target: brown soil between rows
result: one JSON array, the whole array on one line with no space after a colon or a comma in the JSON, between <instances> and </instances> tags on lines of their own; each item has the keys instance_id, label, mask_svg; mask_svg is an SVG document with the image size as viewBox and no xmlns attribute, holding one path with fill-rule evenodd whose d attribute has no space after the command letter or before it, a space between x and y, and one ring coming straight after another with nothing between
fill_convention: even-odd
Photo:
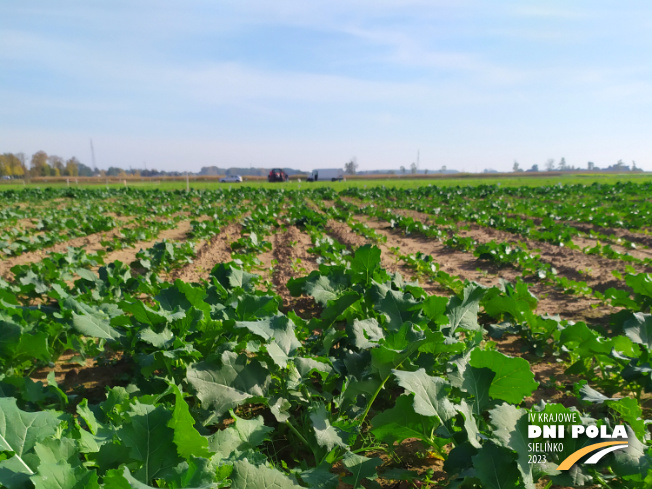
<instances>
[{"instance_id":1,"label":"brown soil between rows","mask_svg":"<svg viewBox=\"0 0 652 489\"><path fill-rule=\"evenodd\" d=\"M230 243L240 236L241 226L235 223L231 223L221 230L219 234L214 236L208 241L203 242L198 249L193 263L171 273L171 279L179 279L185 282L198 282L203 279L207 279L210 272L215 265L219 263L226 263L231 261L231 250Z\"/></svg>"},{"instance_id":2,"label":"brown soil between rows","mask_svg":"<svg viewBox=\"0 0 652 489\"><path fill-rule=\"evenodd\" d=\"M492 238L515 244L519 241L525 243L530 250L541 249L541 258L559 269L563 270L565 275L574 280L589 282L590 278L583 274L576 273L579 270L591 270L590 277L594 277L592 288L603 291L610 287L617 287L619 283L612 274L611 270L617 270L624 274L626 266L631 266L640 271L651 272L652 267L630 263L622 260L605 258L597 255L589 255L580 250L559 247L546 242L529 239L517 234L482 226L474 223L458 222L458 228L469 227L469 231L459 229L458 234L473 237L481 242L485 242L490 240L482 240L483 234ZM417 219L425 223L434 223L435 216L414 210L404 209L394 209L397 213ZM612 248L620 253L628 253L632 256L639 259L652 258L652 250L631 250L619 245L611 244ZM573 242L581 248L596 246L599 240L586 237L574 237ZM586 265L583 267L574 267L573 264ZM568 260L559 259L568 256ZM520 216L524 218L530 218L527 216Z\"/></svg>"},{"instance_id":3,"label":"brown soil between rows","mask_svg":"<svg viewBox=\"0 0 652 489\"><path fill-rule=\"evenodd\" d=\"M170 241L186 241L191 227L190 221L179 221L177 227L161 231L157 237L152 240L139 242L135 243L133 247L114 251L106 254L104 258L104 263L111 263L117 260L123 263L128 264L135 260L137 253L142 249L146 249L152 246L156 243L166 239Z\"/></svg>"},{"instance_id":4,"label":"brown soil between rows","mask_svg":"<svg viewBox=\"0 0 652 489\"><path fill-rule=\"evenodd\" d=\"M283 300L282 310L286 311L293 309L300 317L308 318L314 311L313 300L304 296L298 297L292 297L287 287L287 282L293 278L297 278L307 275L318 268L316 257L307 251L312 245L311 237L295 226L288 226L285 232L277 233L272 236L272 256L276 263L273 267L270 261L269 266L273 269L272 280L276 292Z\"/></svg>"},{"instance_id":5,"label":"brown soil between rows","mask_svg":"<svg viewBox=\"0 0 652 489\"><path fill-rule=\"evenodd\" d=\"M31 380L47 384L47 377L50 372L54 372L55 382L68 395L78 392L91 403L102 402L106 397L106 387L111 386L126 386L129 382L133 367L127 358L116 352L107 351L103 360L89 358L76 360L77 352L69 351L61 355L53 367L44 367L37 370L30 375Z\"/></svg>"},{"instance_id":6,"label":"brown soil between rows","mask_svg":"<svg viewBox=\"0 0 652 489\"><path fill-rule=\"evenodd\" d=\"M14 257L10 257L0 261L0 277L6 278L11 274L10 270L13 266L26 264L40 261L50 253L63 253L70 247L84 247L85 251L90 254L104 249L101 240L110 239L118 234L122 228L115 228L109 231L95 233L71 239L54 245L50 247L44 248L34 251L23 253Z\"/></svg>"},{"instance_id":7,"label":"brown soil between rows","mask_svg":"<svg viewBox=\"0 0 652 489\"><path fill-rule=\"evenodd\" d=\"M441 270L453 276L458 276L462 279L476 282L486 286L498 286L500 278L514 283L515 279L522 276L519 271L511 267L499 268L486 261L478 259L471 254L449 249L438 241L419 236L405 236L388 229L387 223L373 220L367 218L364 222L378 233L387 237L387 246L398 245L404 254L411 254L419 252L430 254L440 266ZM558 315L563 319L596 323L604 323L614 311L611 307L602 305L596 299L575 295L569 295L549 286L535 282L530 279L528 284L530 290L539 300L537 313L542 314Z\"/></svg>"},{"instance_id":8,"label":"brown soil between rows","mask_svg":"<svg viewBox=\"0 0 652 489\"><path fill-rule=\"evenodd\" d=\"M581 251L553 245L548 243L526 239L517 239L516 235L504 231L472 225L469 230L459 230L459 236L471 237L482 243L495 240L517 245L519 241L524 243L530 251L539 250L541 261L546 262L553 266L559 274L576 281L584 281L593 289L603 292L611 287L621 288L625 286L623 282L615 278L612 271L616 270L623 274L627 273L626 268L629 263L619 260L614 260L594 255L587 255ZM652 271L652 267L638 267L643 271L648 272Z\"/></svg>"},{"instance_id":9,"label":"brown soil between rows","mask_svg":"<svg viewBox=\"0 0 652 489\"><path fill-rule=\"evenodd\" d=\"M380 242L371 243L367 238L354 233L353 231L347 224L335 221L330 221L328 225L327 230L332 236L342 243L350 247L358 247L370 243L378 247L381 251L381 266L390 273L400 273L403 278L407 281L416 283L421 287L429 294L446 295L450 295L450 292L438 284L425 281L420 281L415 275L414 271L407 266L403 264L395 257L390 249L392 243L388 240L388 244ZM377 233L379 229L374 229ZM370 225L366 221L365 224Z\"/></svg>"}]
</instances>

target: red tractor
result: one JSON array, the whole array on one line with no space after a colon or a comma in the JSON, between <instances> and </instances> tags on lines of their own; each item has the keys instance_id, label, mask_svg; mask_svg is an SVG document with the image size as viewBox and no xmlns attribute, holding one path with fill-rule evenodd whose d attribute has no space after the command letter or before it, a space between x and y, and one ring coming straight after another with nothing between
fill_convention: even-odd
<instances>
[{"instance_id":1,"label":"red tractor","mask_svg":"<svg viewBox=\"0 0 652 489\"><path fill-rule=\"evenodd\" d=\"M268 177L268 182L285 182L289 180L289 176L281 169L277 168L270 170Z\"/></svg>"}]
</instances>

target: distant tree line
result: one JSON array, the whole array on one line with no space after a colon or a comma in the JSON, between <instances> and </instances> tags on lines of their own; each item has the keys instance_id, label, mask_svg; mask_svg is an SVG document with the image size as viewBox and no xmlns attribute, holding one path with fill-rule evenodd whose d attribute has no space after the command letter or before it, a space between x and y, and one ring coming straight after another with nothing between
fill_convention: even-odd
<instances>
[{"instance_id":1,"label":"distant tree line","mask_svg":"<svg viewBox=\"0 0 652 489\"><path fill-rule=\"evenodd\" d=\"M105 170L94 169L82 163L74 156L66 160L58 155L49 155L43 151L37 151L28 161L24 153L5 153L0 155L0 178L61 177L91 177L98 176L117 177L138 176L147 177L170 176L181 176L186 173L175 171L167 172L154 169L137 170L131 169L127 170L119 167L112 166Z\"/></svg>"},{"instance_id":2,"label":"distant tree line","mask_svg":"<svg viewBox=\"0 0 652 489\"><path fill-rule=\"evenodd\" d=\"M626 172L628 171L639 172L644 170L637 167L635 161L633 161L631 166L626 164L622 159L614 164L602 169L596 166L593 162L589 161L585 169L568 164L563 156L557 163L553 158L547 160L544 166L546 171L611 171ZM524 171L518 161L514 161L513 168L512 166L514 172L520 172ZM530 172L539 172L540 168L538 164L534 164L531 168L525 171ZM490 171L492 170L485 170L485 173Z\"/></svg>"}]
</instances>

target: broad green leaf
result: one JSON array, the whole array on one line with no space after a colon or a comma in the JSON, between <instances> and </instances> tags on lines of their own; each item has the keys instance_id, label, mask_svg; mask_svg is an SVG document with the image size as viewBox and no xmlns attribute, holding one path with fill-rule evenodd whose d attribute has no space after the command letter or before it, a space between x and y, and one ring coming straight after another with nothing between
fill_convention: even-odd
<instances>
[{"instance_id":1,"label":"broad green leaf","mask_svg":"<svg viewBox=\"0 0 652 489\"><path fill-rule=\"evenodd\" d=\"M96 313L80 315L72 311L72 324L75 329L84 335L97 338L109 340L116 340L122 337L122 334L110 325L110 318L98 310Z\"/></svg>"},{"instance_id":2,"label":"broad green leaf","mask_svg":"<svg viewBox=\"0 0 652 489\"><path fill-rule=\"evenodd\" d=\"M174 432L167 426L172 417L171 413L162 406L156 407L150 404L143 404L136 402L128 413L127 422L121 426L118 432L118 436L125 446L129 449L131 457L141 463L141 467L136 473L136 478L149 484L154 478L164 478L170 469L178 463L177 450L173 442Z\"/></svg>"},{"instance_id":3,"label":"broad green leaf","mask_svg":"<svg viewBox=\"0 0 652 489\"><path fill-rule=\"evenodd\" d=\"M400 291L388 290L385 296L375 304L375 309L380 313L386 316L388 321L387 326L390 331L398 331L404 323L409 321L417 323L420 309L415 307L418 303L414 299L412 295Z\"/></svg>"},{"instance_id":4,"label":"broad green leaf","mask_svg":"<svg viewBox=\"0 0 652 489\"><path fill-rule=\"evenodd\" d=\"M221 285L228 290L232 290L236 288L242 288L246 290L252 289L254 283L258 280L258 276L247 272L235 266L230 263L226 264L222 263L217 264L211 271L210 275L216 278Z\"/></svg>"},{"instance_id":5,"label":"broad green leaf","mask_svg":"<svg viewBox=\"0 0 652 489\"><path fill-rule=\"evenodd\" d=\"M206 290L202 287L196 287L177 279L172 286L164 289L155 297L163 309L172 312L180 310L185 312L192 307L202 310L208 314L210 313L210 307L204 301L207 295Z\"/></svg>"},{"instance_id":6,"label":"broad green leaf","mask_svg":"<svg viewBox=\"0 0 652 489\"><path fill-rule=\"evenodd\" d=\"M205 408L213 408L217 416L222 415L230 409L234 408L247 399L256 396L264 396L271 379L266 369L254 360L248 363L246 355L240 355L227 351L222 354L220 363L205 361L189 366L187 370L187 378L197 392L198 396Z\"/></svg>"},{"instance_id":7,"label":"broad green leaf","mask_svg":"<svg viewBox=\"0 0 652 489\"><path fill-rule=\"evenodd\" d=\"M65 437L60 439L54 438L47 438L35 444L34 450L40 461L39 468L44 464L49 464L54 465L65 462L75 466L80 464L79 453L75 439Z\"/></svg>"},{"instance_id":8,"label":"broad green leaf","mask_svg":"<svg viewBox=\"0 0 652 489\"><path fill-rule=\"evenodd\" d=\"M348 329L349 336L353 338L353 343L357 349L364 350L378 346L378 342L385 337L384 331L375 318L369 318L362 320L354 319L352 326Z\"/></svg>"},{"instance_id":9,"label":"broad green leaf","mask_svg":"<svg viewBox=\"0 0 652 489\"><path fill-rule=\"evenodd\" d=\"M489 390L489 394L492 398L502 400L516 404L520 403L524 397L529 396L539 386L538 382L534 381L534 375L529 368L529 364L524 358L513 358L496 351L487 351L476 348L472 351L470 361L471 366L477 368L487 368L493 371L495 375L491 383Z\"/></svg>"},{"instance_id":10,"label":"broad green leaf","mask_svg":"<svg viewBox=\"0 0 652 489\"><path fill-rule=\"evenodd\" d=\"M252 321L258 319L272 316L278 313L278 303L276 298L272 296L265 296L249 294L246 294L237 301L236 312L237 316L233 319L239 319L245 321Z\"/></svg>"},{"instance_id":11,"label":"broad green leaf","mask_svg":"<svg viewBox=\"0 0 652 489\"><path fill-rule=\"evenodd\" d=\"M195 426L195 421L191 414L188 406L178 386L172 384L171 386L175 396L175 406L170 420L166 425L174 430L173 440L177 448L177 453L184 459L188 459L192 456L210 458L212 454L208 449L208 439L200 435Z\"/></svg>"},{"instance_id":12,"label":"broad green leaf","mask_svg":"<svg viewBox=\"0 0 652 489\"><path fill-rule=\"evenodd\" d=\"M331 471L331 464L325 462L314 468L309 469L301 473L301 480L308 485L308 487L316 489L337 489L339 484L339 476Z\"/></svg>"},{"instance_id":13,"label":"broad green leaf","mask_svg":"<svg viewBox=\"0 0 652 489\"><path fill-rule=\"evenodd\" d=\"M99 489L98 477L96 472L81 466L72 467L69 463L65 462L54 463L50 462L39 464L38 473L30 478L34 485L34 489Z\"/></svg>"},{"instance_id":14,"label":"broad green leaf","mask_svg":"<svg viewBox=\"0 0 652 489\"><path fill-rule=\"evenodd\" d=\"M518 487L520 476L519 470L515 462L515 456L509 450L494 444L493 442L486 442L478 454L472 457L473 465L476 471L476 475L482 483L482 489L505 489Z\"/></svg>"},{"instance_id":15,"label":"broad green leaf","mask_svg":"<svg viewBox=\"0 0 652 489\"><path fill-rule=\"evenodd\" d=\"M490 411L491 424L495 427L494 434L497 442L502 446L515 452L517 456L517 462L524 484L527 489L534 489L534 481L532 473L532 466L529 462L529 456L528 444L532 441L528 437L528 413L526 410L517 408L515 406L504 403Z\"/></svg>"},{"instance_id":16,"label":"broad green leaf","mask_svg":"<svg viewBox=\"0 0 652 489\"><path fill-rule=\"evenodd\" d=\"M380 266L380 259L381 253L380 249L375 246L369 244L365 244L357 249L351 262L351 269L359 278L364 284L369 284L373 276L374 271Z\"/></svg>"},{"instance_id":17,"label":"broad green leaf","mask_svg":"<svg viewBox=\"0 0 652 489\"><path fill-rule=\"evenodd\" d=\"M332 325L337 319L341 315L360 299L360 294L353 291L347 291L339 297L331 301L329 301L320 318L321 320L321 327L326 328Z\"/></svg>"},{"instance_id":18,"label":"broad green leaf","mask_svg":"<svg viewBox=\"0 0 652 489\"><path fill-rule=\"evenodd\" d=\"M432 434L438 423L435 417L429 416L425 416L416 413L413 406L414 402L412 397L408 395L401 395L396 401L395 406L382 412L374 417L371 421L372 427L371 431L382 443L386 443L391 446L395 443L399 443L408 438L418 438L426 441L430 440Z\"/></svg>"},{"instance_id":19,"label":"broad green leaf","mask_svg":"<svg viewBox=\"0 0 652 489\"><path fill-rule=\"evenodd\" d=\"M49 345L49 335L43 331L39 331L29 334L22 334L18 343L13 350L13 357L17 359L22 358L36 358L43 361L48 362L52 361Z\"/></svg>"},{"instance_id":20,"label":"broad green leaf","mask_svg":"<svg viewBox=\"0 0 652 489\"><path fill-rule=\"evenodd\" d=\"M457 412L448 397L450 386L443 378L429 376L422 367L415 372L392 370L398 381L399 385L404 388L410 393L414 393L414 411L424 416L436 416L442 424L449 420L455 416Z\"/></svg>"},{"instance_id":21,"label":"broad green leaf","mask_svg":"<svg viewBox=\"0 0 652 489\"><path fill-rule=\"evenodd\" d=\"M276 343L283 352L288 356L292 356L301 345L296 336L294 323L286 316L280 315L274 317L256 321L236 321L235 326L239 328L245 328L267 341Z\"/></svg>"},{"instance_id":22,"label":"broad green leaf","mask_svg":"<svg viewBox=\"0 0 652 489\"><path fill-rule=\"evenodd\" d=\"M246 459L237 461L233 465L234 469L231 477L232 481L231 489L244 489L261 488L284 489L300 488L301 486L291 478L279 471L265 466L256 466L252 464Z\"/></svg>"},{"instance_id":23,"label":"broad green leaf","mask_svg":"<svg viewBox=\"0 0 652 489\"><path fill-rule=\"evenodd\" d=\"M132 302L123 301L119 304L122 310L125 312L131 313L136 320L147 325L155 325L166 324L178 319L183 318L186 314L185 310L173 312L170 312L164 309L160 309L156 310L146 305L141 300L137 300Z\"/></svg>"},{"instance_id":24,"label":"broad green leaf","mask_svg":"<svg viewBox=\"0 0 652 489\"><path fill-rule=\"evenodd\" d=\"M306 295L314 297L315 301L323 307L327 307L329 301L335 300L343 294L348 285L348 281L343 281L343 277L338 279L337 277L319 275L315 280L306 282L305 288L304 288Z\"/></svg>"},{"instance_id":25,"label":"broad green leaf","mask_svg":"<svg viewBox=\"0 0 652 489\"><path fill-rule=\"evenodd\" d=\"M637 313L632 314L632 318L625 322L624 329L625 334L635 343L644 345L648 351L652 351L652 314Z\"/></svg>"},{"instance_id":26,"label":"broad green leaf","mask_svg":"<svg viewBox=\"0 0 652 489\"><path fill-rule=\"evenodd\" d=\"M652 467L648 447L636 437L636 435L629 426L626 426L628 437L628 448L615 451L613 460L605 458L605 462L610 464L614 471L621 476L638 475L644 477Z\"/></svg>"},{"instance_id":27,"label":"broad green leaf","mask_svg":"<svg viewBox=\"0 0 652 489\"><path fill-rule=\"evenodd\" d=\"M312 422L316 440L319 445L325 447L329 452L336 446L347 448L346 444L338 433L335 427L331 425L328 413L323 405L320 405L310 413L310 418Z\"/></svg>"},{"instance_id":28,"label":"broad green leaf","mask_svg":"<svg viewBox=\"0 0 652 489\"><path fill-rule=\"evenodd\" d=\"M468 441L474 448L481 448L480 439L481 437L475 417L471 407L462 399L459 405L455 406L457 410L464 417L464 426Z\"/></svg>"},{"instance_id":29,"label":"broad green leaf","mask_svg":"<svg viewBox=\"0 0 652 489\"><path fill-rule=\"evenodd\" d=\"M174 338L174 334L169 328L165 327L162 331L157 333L153 329L148 327L141 330L138 334L138 338L143 341L150 344L156 348L163 349L167 348L173 344Z\"/></svg>"},{"instance_id":30,"label":"broad green leaf","mask_svg":"<svg viewBox=\"0 0 652 489\"><path fill-rule=\"evenodd\" d=\"M29 473L33 471L25 463L23 456L32 450L37 442L53 435L60 422L59 416L47 411L32 413L20 410L17 406L15 398L6 398L0 398L0 451L14 452L14 456L8 460L0 461L0 467L4 466L6 462L16 463L23 466ZM15 462L10 461L15 458Z\"/></svg>"},{"instance_id":31,"label":"broad green leaf","mask_svg":"<svg viewBox=\"0 0 652 489\"><path fill-rule=\"evenodd\" d=\"M456 296L450 299L447 309L447 315L449 319L449 331L448 335L451 336L459 329L474 330L480 330L481 328L477 321L480 301L485 293L486 288L477 284L471 284L464 288L462 300Z\"/></svg>"},{"instance_id":32,"label":"broad green leaf","mask_svg":"<svg viewBox=\"0 0 652 489\"><path fill-rule=\"evenodd\" d=\"M382 464L382 460L378 457L370 458L355 454L351 452L347 452L344 457L343 462L344 466L353 474L345 477L341 481L352 485L354 488L363 487L362 482L366 479L375 480L379 477L375 469Z\"/></svg>"},{"instance_id":33,"label":"broad green leaf","mask_svg":"<svg viewBox=\"0 0 652 489\"><path fill-rule=\"evenodd\" d=\"M639 439L645 439L647 432L645 421L642 418L642 409L639 403L636 399L627 397L617 400L606 400L605 404L620 415L621 419L630 426Z\"/></svg>"}]
</instances>

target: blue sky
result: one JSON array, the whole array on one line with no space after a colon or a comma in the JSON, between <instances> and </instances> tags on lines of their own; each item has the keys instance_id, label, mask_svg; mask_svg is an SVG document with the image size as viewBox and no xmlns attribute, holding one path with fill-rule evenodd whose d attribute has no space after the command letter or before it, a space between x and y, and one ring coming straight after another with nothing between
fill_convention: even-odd
<instances>
[{"instance_id":1,"label":"blue sky","mask_svg":"<svg viewBox=\"0 0 652 489\"><path fill-rule=\"evenodd\" d=\"M511 170L515 159L525 168L564 156L568 164L585 167L589 160L603 167L622 159L652 172L652 4L648 1L498 1L446 0L274 1L145 0L46 1L0 2L0 152L23 152L29 156L39 150L91 164L89 139L93 139L98 167L114 166L198 171L202 166L286 166L304 169L341 166L355 156L362 170L407 168L420 152L420 167L435 170L444 166L466 171Z\"/></svg>"}]
</instances>

